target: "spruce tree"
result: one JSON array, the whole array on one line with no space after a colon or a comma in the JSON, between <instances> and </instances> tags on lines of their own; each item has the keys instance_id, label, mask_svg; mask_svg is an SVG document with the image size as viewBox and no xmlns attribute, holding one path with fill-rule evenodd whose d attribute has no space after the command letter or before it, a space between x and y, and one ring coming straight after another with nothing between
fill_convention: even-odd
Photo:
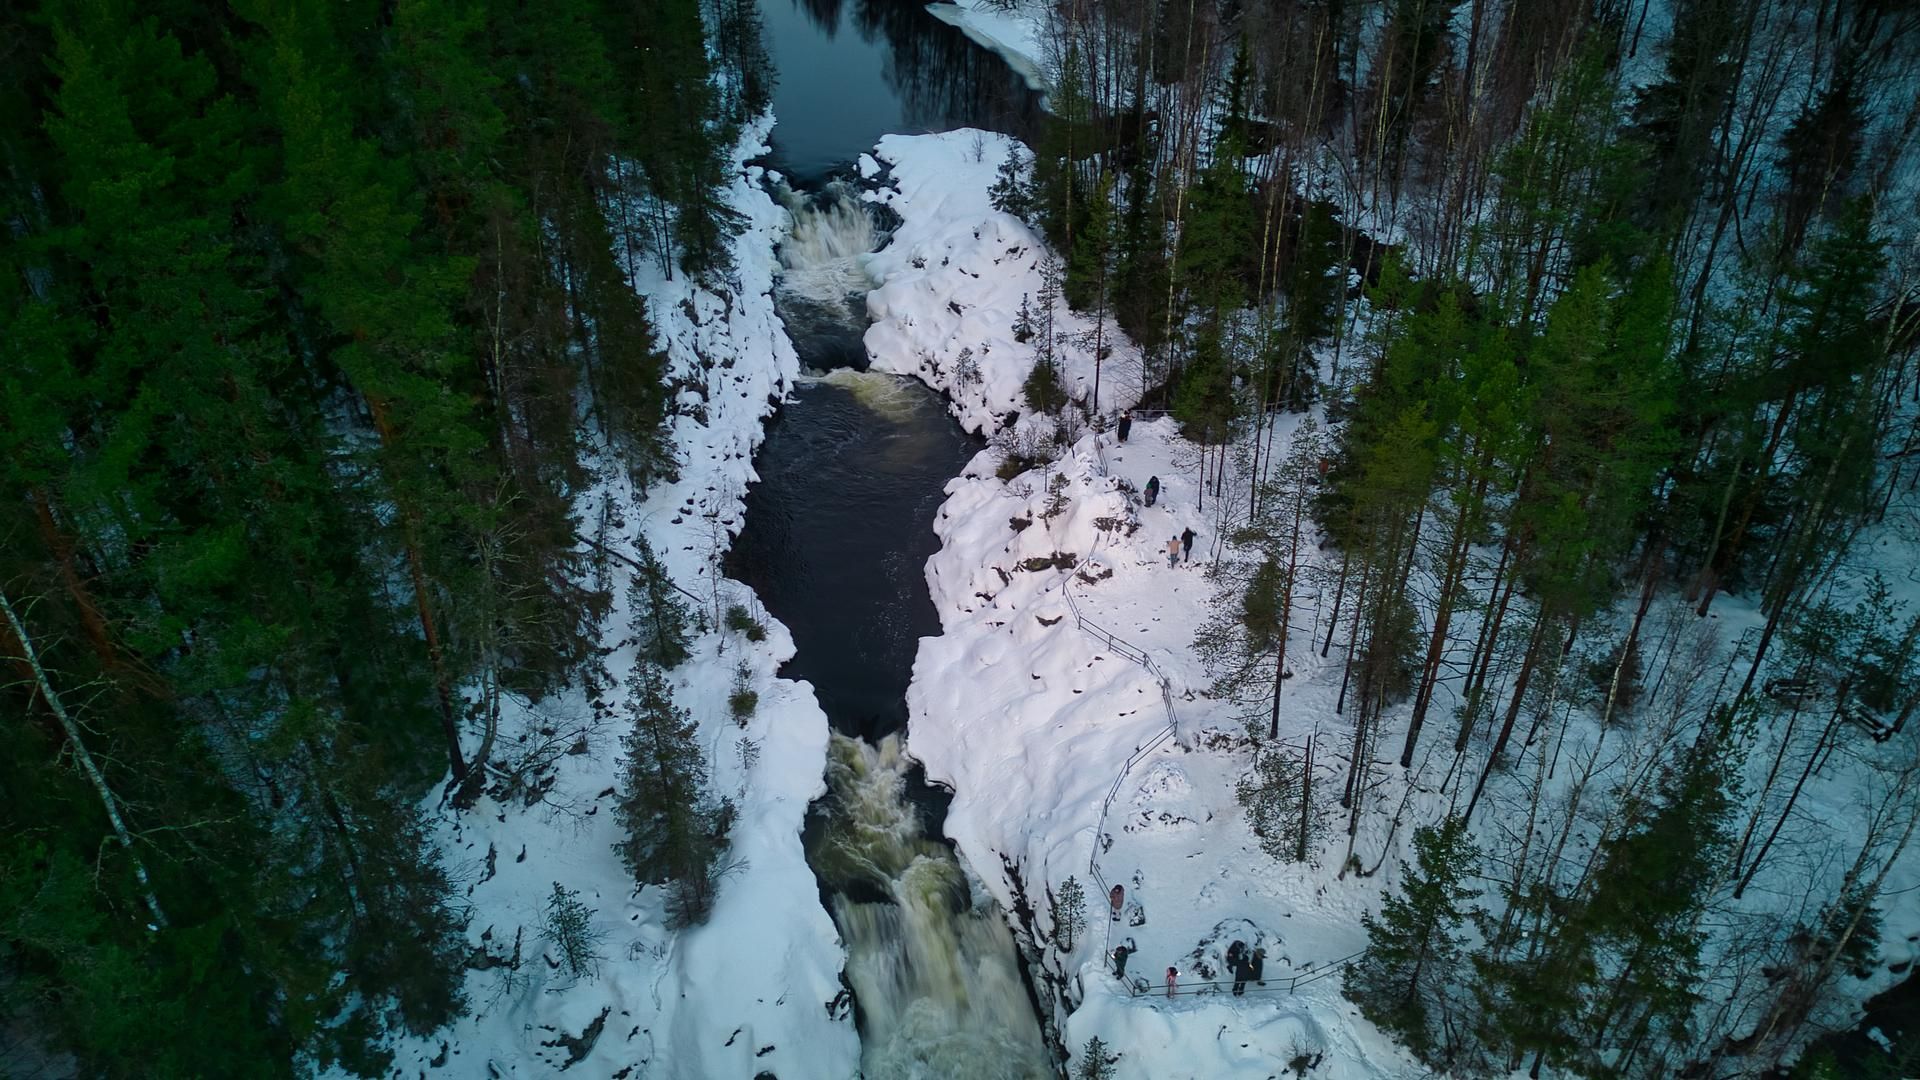
<instances>
[{"instance_id":1,"label":"spruce tree","mask_svg":"<svg viewBox=\"0 0 1920 1080\"><path fill-rule=\"evenodd\" d=\"M995 179L989 189L989 201L994 209L1007 213L1031 225L1034 206L1034 196L1028 176L1029 164L1024 161L1022 147L1011 143L997 170Z\"/></svg>"},{"instance_id":2,"label":"spruce tree","mask_svg":"<svg viewBox=\"0 0 1920 1080\"><path fill-rule=\"evenodd\" d=\"M1120 1057L1119 1053L1112 1052L1102 1040L1096 1036L1089 1038L1080 1055L1080 1063L1075 1072L1075 1080L1115 1080L1115 1067Z\"/></svg>"},{"instance_id":3,"label":"spruce tree","mask_svg":"<svg viewBox=\"0 0 1920 1080\"><path fill-rule=\"evenodd\" d=\"M638 884L666 886L669 918L678 926L704 922L716 894L734 811L730 800L716 800L707 789L708 767L696 739L697 727L684 709L675 704L660 668L640 659L628 681L627 711L634 728L622 739L626 754L615 812L625 836L613 846Z\"/></svg>"},{"instance_id":4,"label":"spruce tree","mask_svg":"<svg viewBox=\"0 0 1920 1080\"><path fill-rule=\"evenodd\" d=\"M597 974L599 962L604 958L598 952L600 940L592 925L593 911L580 900L578 890L567 889L555 881L545 909L543 934L560 956L560 960L570 976L577 978Z\"/></svg>"},{"instance_id":5,"label":"spruce tree","mask_svg":"<svg viewBox=\"0 0 1920 1080\"><path fill-rule=\"evenodd\" d=\"M1435 1007L1440 1006L1461 973L1463 938L1456 934L1466 914L1460 905L1480 894L1464 885L1477 874L1478 852L1461 817L1452 816L1437 827L1423 826L1414 833L1417 866L1402 865L1399 892L1384 896L1379 917L1361 915L1369 937L1366 953L1348 971L1343 991L1369 1019L1399 1037L1424 1061L1438 1066L1452 1050L1450 1026L1437 1022Z\"/></svg>"},{"instance_id":6,"label":"spruce tree","mask_svg":"<svg viewBox=\"0 0 1920 1080\"><path fill-rule=\"evenodd\" d=\"M1050 915L1053 923L1055 944L1063 953L1072 951L1080 937L1086 930L1086 902L1083 888L1075 876L1070 875L1061 885L1057 893L1051 894Z\"/></svg>"},{"instance_id":7,"label":"spruce tree","mask_svg":"<svg viewBox=\"0 0 1920 1080\"><path fill-rule=\"evenodd\" d=\"M643 538L638 538L639 566L634 572L627 589L628 611L638 658L648 664L669 669L677 666L688 657L688 611L666 569Z\"/></svg>"}]
</instances>

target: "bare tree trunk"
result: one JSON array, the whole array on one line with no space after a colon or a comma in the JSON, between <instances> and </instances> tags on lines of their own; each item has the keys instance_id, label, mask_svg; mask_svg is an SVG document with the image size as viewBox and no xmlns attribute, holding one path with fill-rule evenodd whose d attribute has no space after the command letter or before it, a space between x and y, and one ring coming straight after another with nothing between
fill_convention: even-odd
<instances>
[{"instance_id":1,"label":"bare tree trunk","mask_svg":"<svg viewBox=\"0 0 1920 1080\"><path fill-rule=\"evenodd\" d=\"M1477 717L1479 700L1489 674L1500 631L1518 579L1517 571L1508 579L1502 592L1502 582L1515 548L1510 539L1502 545L1501 558L1494 575L1491 594L1499 597L1490 617L1483 620L1474 655L1470 660L1462 720L1455 744L1456 753L1464 752L1470 741Z\"/></svg>"},{"instance_id":2,"label":"bare tree trunk","mask_svg":"<svg viewBox=\"0 0 1920 1080\"><path fill-rule=\"evenodd\" d=\"M406 555L419 618L435 677L435 683L444 736L447 741L452 778L456 785L466 778L468 767L461 750L458 724L454 709L451 682L446 668L444 654L432 607L429 586L419 548L417 522L411 508L401 505L404 526ZM367 394L366 399L382 444L391 446L392 432L385 405L375 397Z\"/></svg>"},{"instance_id":3,"label":"bare tree trunk","mask_svg":"<svg viewBox=\"0 0 1920 1080\"><path fill-rule=\"evenodd\" d=\"M1350 559L1343 553L1342 568L1332 612L1328 624L1328 628L1320 654L1322 658L1328 657L1334 632L1338 622L1346 583L1350 567Z\"/></svg>"},{"instance_id":4,"label":"bare tree trunk","mask_svg":"<svg viewBox=\"0 0 1920 1080\"><path fill-rule=\"evenodd\" d=\"M1483 474L1468 506L1460 508L1454 524L1454 535L1442 577L1441 589L1427 652L1424 660L1400 763L1403 768L1409 768L1430 705L1446 643L1456 596L1461 588L1470 545L1474 509L1484 493L1488 478Z\"/></svg>"},{"instance_id":5,"label":"bare tree trunk","mask_svg":"<svg viewBox=\"0 0 1920 1080\"><path fill-rule=\"evenodd\" d=\"M1543 613L1536 617L1535 628L1516 680L1512 698L1501 728L1482 771L1463 817L1470 820L1491 774L1498 765L1508 744L1525 696L1526 690L1537 660L1544 634L1549 621Z\"/></svg>"},{"instance_id":6,"label":"bare tree trunk","mask_svg":"<svg viewBox=\"0 0 1920 1080\"><path fill-rule=\"evenodd\" d=\"M1795 783L1777 821L1747 866L1743 875L1733 890L1732 897L1737 900L1741 898L1788 820L1807 782L1824 758L1825 751L1843 715L1847 685L1843 683L1833 714L1809 753L1802 771Z\"/></svg>"},{"instance_id":7,"label":"bare tree trunk","mask_svg":"<svg viewBox=\"0 0 1920 1080\"><path fill-rule=\"evenodd\" d=\"M118 801L82 737L82 731L53 687L21 618L4 592L0 592L0 611L21 651L19 658L31 668L35 685L43 700L56 717L74 756L101 803L117 841L130 860L142 892L142 897L155 930L168 928L169 922L154 890L146 865L135 849Z\"/></svg>"}]
</instances>

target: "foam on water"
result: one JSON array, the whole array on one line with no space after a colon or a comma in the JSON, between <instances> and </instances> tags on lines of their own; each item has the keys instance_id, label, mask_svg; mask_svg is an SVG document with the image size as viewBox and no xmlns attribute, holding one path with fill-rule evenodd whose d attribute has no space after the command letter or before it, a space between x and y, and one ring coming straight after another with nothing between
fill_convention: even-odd
<instances>
[{"instance_id":1,"label":"foam on water","mask_svg":"<svg viewBox=\"0 0 1920 1080\"><path fill-rule=\"evenodd\" d=\"M910 762L897 735L889 735L876 746L835 734L827 773L836 811L812 861L836 891L834 911L849 953L847 976L857 996L863 1020L863 1062L866 1076L920 1080L1040 1080L1054 1074L1015 961L1014 945L998 906L971 891L964 871L945 846L924 837L917 810L903 797ZM887 901L855 901L847 894L885 896Z\"/></svg>"},{"instance_id":2,"label":"foam on water","mask_svg":"<svg viewBox=\"0 0 1920 1080\"><path fill-rule=\"evenodd\" d=\"M864 268L865 260L887 237L860 199L858 189L844 181L832 181L815 195L784 189L779 195L793 217L793 229L778 251L783 269L780 290L790 296L824 306L847 308L849 298L863 295L875 285Z\"/></svg>"}]
</instances>

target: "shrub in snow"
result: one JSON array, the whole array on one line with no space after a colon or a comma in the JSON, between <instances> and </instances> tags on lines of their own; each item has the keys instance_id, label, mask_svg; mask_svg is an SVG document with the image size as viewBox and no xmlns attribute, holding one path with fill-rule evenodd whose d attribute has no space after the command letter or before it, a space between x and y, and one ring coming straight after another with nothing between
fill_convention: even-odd
<instances>
[{"instance_id":1,"label":"shrub in snow","mask_svg":"<svg viewBox=\"0 0 1920 1080\"><path fill-rule=\"evenodd\" d=\"M993 438L992 445L1002 453L1002 463L995 474L1002 480L1011 481L1023 473L1052 460L1052 425L1042 423L1022 423L1017 425L1000 429Z\"/></svg>"},{"instance_id":2,"label":"shrub in snow","mask_svg":"<svg viewBox=\"0 0 1920 1080\"><path fill-rule=\"evenodd\" d=\"M756 709L758 697L757 693L749 684L751 671L746 664L743 663L736 667L733 687L728 700L731 714L739 725L744 727Z\"/></svg>"},{"instance_id":3,"label":"shrub in snow","mask_svg":"<svg viewBox=\"0 0 1920 1080\"><path fill-rule=\"evenodd\" d=\"M735 604L729 606L725 614L724 623L727 629L743 633L749 641L757 642L765 640L766 628L744 605Z\"/></svg>"},{"instance_id":4,"label":"shrub in snow","mask_svg":"<svg viewBox=\"0 0 1920 1080\"><path fill-rule=\"evenodd\" d=\"M600 935L591 926L592 911L580 900L577 890L568 890L556 881L546 909L543 935L557 953L562 965L573 978L595 976L598 972Z\"/></svg>"}]
</instances>

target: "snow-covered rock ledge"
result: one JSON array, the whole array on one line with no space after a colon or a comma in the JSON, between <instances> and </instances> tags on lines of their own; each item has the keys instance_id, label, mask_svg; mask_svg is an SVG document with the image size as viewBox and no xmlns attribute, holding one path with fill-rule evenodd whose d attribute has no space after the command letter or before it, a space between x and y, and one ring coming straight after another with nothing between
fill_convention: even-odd
<instances>
[{"instance_id":1,"label":"snow-covered rock ledge","mask_svg":"<svg viewBox=\"0 0 1920 1080\"><path fill-rule=\"evenodd\" d=\"M1021 0L1011 5L983 0L951 0L927 4L927 11L941 21L958 28L972 40L997 54L1036 91L1047 90L1041 35L1044 28L1045 6L1035 0Z\"/></svg>"},{"instance_id":2,"label":"snow-covered rock ledge","mask_svg":"<svg viewBox=\"0 0 1920 1080\"><path fill-rule=\"evenodd\" d=\"M676 701L698 721L716 792L737 803L728 873L708 923L679 932L666 929L659 888L638 893L612 847L619 831L612 811L625 721L618 713L633 656L624 602L628 568L611 559L608 582L616 603L605 624L611 686L573 691L505 719L498 759L551 747L542 785L504 807L487 798L465 814L434 808L437 843L472 908L468 937L477 957L520 955L518 972L497 964L470 972L465 985L471 1012L450 1028L395 1048L400 1075L546 1077L565 1069L584 1077L751 1077L765 1071L786 1080L844 1080L858 1071L859 1045L850 1016L830 1014L845 956L802 850L800 833L808 804L823 792L828 723L809 686L774 675L795 649L786 630L766 617L743 584L717 578L719 558L738 531L764 424L798 375L800 365L772 302L776 247L789 217L761 188L762 169L745 163L764 152L771 116L749 127L736 150L728 200L746 224L734 243L735 278L724 291L711 291L677 273L671 281L645 256L629 268L675 378L704 409L676 417L672 436L682 459L678 483L657 486L640 500L613 468L576 506L581 528L591 537L606 511L608 547L630 558L642 534L682 587L720 608L742 603L768 624L764 642L713 629L693 640L691 659L670 673ZM574 979L545 959L544 913L556 881L589 908L600 959L596 976ZM741 672L760 700L744 728L732 720L727 701Z\"/></svg>"}]
</instances>

